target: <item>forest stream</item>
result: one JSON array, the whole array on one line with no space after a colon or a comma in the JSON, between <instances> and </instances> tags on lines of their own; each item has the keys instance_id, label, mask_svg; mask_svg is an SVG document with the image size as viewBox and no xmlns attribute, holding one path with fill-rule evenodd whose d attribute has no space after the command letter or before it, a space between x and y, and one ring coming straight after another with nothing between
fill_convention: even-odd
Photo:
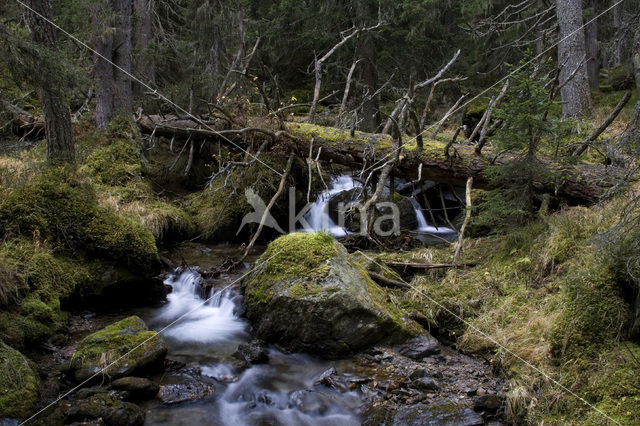
<instances>
[{"instance_id":1,"label":"forest stream","mask_svg":"<svg viewBox=\"0 0 640 426\"><path fill-rule=\"evenodd\" d=\"M206 281L199 272L222 262L227 254L238 248L230 246L218 247L190 243L167 253L168 258L182 261L189 266L167 273L165 283L173 288L162 306L139 313L153 329L160 330L183 315L182 321L162 332L169 346L168 359L177 366L173 371L167 371L158 378L164 403L157 400L147 403L146 425L176 424L243 425L273 424L284 425L356 425L366 420L376 403L389 399L397 404L446 401L459 409L454 420L435 412L429 414L435 424L484 424L482 418L471 410L478 396L501 393L501 379L493 376L487 363L461 354L443 344L437 353L420 360L400 355L397 348L377 347L349 358L329 361L303 354L287 353L273 345L258 348L262 353L252 366L242 362L236 351L240 345L255 346L249 324L243 317L243 301L236 286L227 287L244 271ZM208 301L202 299L204 288L209 288ZM419 382L414 380L421 375L430 379ZM494 419L489 412L487 419Z\"/></svg>"}]
</instances>

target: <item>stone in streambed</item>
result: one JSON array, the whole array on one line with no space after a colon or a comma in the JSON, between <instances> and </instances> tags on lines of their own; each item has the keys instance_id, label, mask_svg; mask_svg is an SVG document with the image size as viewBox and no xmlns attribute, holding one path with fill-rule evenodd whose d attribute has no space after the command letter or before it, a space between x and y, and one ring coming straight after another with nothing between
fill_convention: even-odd
<instances>
[{"instance_id":1,"label":"stone in streambed","mask_svg":"<svg viewBox=\"0 0 640 426\"><path fill-rule=\"evenodd\" d=\"M430 335L422 335L412 339L401 347L399 351L402 355L415 360L420 360L431 355L438 354L440 350L438 341Z\"/></svg>"},{"instance_id":2,"label":"stone in streambed","mask_svg":"<svg viewBox=\"0 0 640 426\"><path fill-rule=\"evenodd\" d=\"M483 419L476 413L469 409L448 401L440 401L429 405L423 404L416 404L408 406L401 406L395 407L388 405L382 405L370 408L364 415L362 424L366 426L382 425L395 426L479 426L484 424Z\"/></svg>"},{"instance_id":3,"label":"stone in streambed","mask_svg":"<svg viewBox=\"0 0 640 426\"><path fill-rule=\"evenodd\" d=\"M144 400L153 399L158 394L159 386L155 383L148 379L139 377L123 377L112 382L111 387L113 389L128 392L132 400Z\"/></svg>"},{"instance_id":4,"label":"stone in streambed","mask_svg":"<svg viewBox=\"0 0 640 426\"><path fill-rule=\"evenodd\" d=\"M245 361L248 365L259 364L263 364L269 362L269 356L267 351L262 341L256 339L249 342L243 343L239 345L238 349L234 352L233 357L241 361Z\"/></svg>"},{"instance_id":5,"label":"stone in streambed","mask_svg":"<svg viewBox=\"0 0 640 426\"><path fill-rule=\"evenodd\" d=\"M502 405L502 398L496 395L484 395L477 398L474 403L474 410L479 411L485 411L495 413L499 410Z\"/></svg>"},{"instance_id":6,"label":"stone in streambed","mask_svg":"<svg viewBox=\"0 0 640 426\"><path fill-rule=\"evenodd\" d=\"M389 301L386 292L372 281L368 274L355 262L351 260L345 248L327 233L295 233L283 236L272 242L260 260L263 264L256 272L247 278L245 290L248 317L258 337L272 343L276 343L291 351L312 353L330 357L339 357L359 350L381 341L399 342L418 334L421 327L404 317L402 312Z\"/></svg>"},{"instance_id":7,"label":"stone in streambed","mask_svg":"<svg viewBox=\"0 0 640 426\"><path fill-rule=\"evenodd\" d=\"M88 336L81 341L76 351L69 362L65 367L65 371L77 381L83 381L98 373L103 374L113 379L128 376L155 366L161 366L167 351L167 347L163 337L156 332L149 330L143 320L136 316L131 316L108 326L103 329Z\"/></svg>"},{"instance_id":8,"label":"stone in streambed","mask_svg":"<svg viewBox=\"0 0 640 426\"><path fill-rule=\"evenodd\" d=\"M136 426L144 424L145 418L145 413L141 408L134 404L118 400L116 397L106 393L99 393L82 400L76 401L70 406L66 416L65 424L89 420L102 419L105 425L132 426Z\"/></svg>"}]
</instances>

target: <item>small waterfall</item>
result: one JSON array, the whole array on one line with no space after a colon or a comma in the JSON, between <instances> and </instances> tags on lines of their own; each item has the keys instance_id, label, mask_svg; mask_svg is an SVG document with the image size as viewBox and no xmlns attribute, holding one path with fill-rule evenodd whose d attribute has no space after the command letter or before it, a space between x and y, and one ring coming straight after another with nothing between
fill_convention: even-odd
<instances>
[{"instance_id":1,"label":"small waterfall","mask_svg":"<svg viewBox=\"0 0 640 426\"><path fill-rule=\"evenodd\" d=\"M322 193L312 205L310 209L304 217L310 228L303 228L298 230L301 232L317 232L323 230L327 231L335 237L339 238L350 234L347 230L337 225L331 218L328 211L329 202L334 195L362 186L350 176L346 175L342 175L332 179L329 186L329 190ZM408 197L414 208L417 221L418 221L418 227L415 231L424 233L437 234L455 234L454 230L450 228L442 226L437 228L429 224L424 215L423 209L414 197Z\"/></svg>"},{"instance_id":2,"label":"small waterfall","mask_svg":"<svg viewBox=\"0 0 640 426\"><path fill-rule=\"evenodd\" d=\"M446 227L436 227L429 225L424 215L423 209L416 199L410 196L409 199L414 208L418 225L417 232L421 232L433 234L445 234L456 233L453 229Z\"/></svg>"},{"instance_id":3,"label":"small waterfall","mask_svg":"<svg viewBox=\"0 0 640 426\"><path fill-rule=\"evenodd\" d=\"M200 344L225 342L236 338L244 333L246 326L244 321L235 315L235 306L233 290L228 289L214 293L206 303L199 295L199 288L202 277L198 272L191 269L188 269L179 274L173 274L166 279L165 284L172 286L172 292L167 295L167 303L161 310L156 319L163 323L169 323L181 317L180 321L168 329L164 334L178 343L195 343Z\"/></svg>"},{"instance_id":4,"label":"small waterfall","mask_svg":"<svg viewBox=\"0 0 640 426\"><path fill-rule=\"evenodd\" d=\"M305 221L309 224L310 229L303 228L299 231L306 232L317 232L323 230L327 231L335 237L345 237L348 233L345 229L337 225L330 217L328 213L328 206L330 198L337 194L361 186L348 175L342 175L332 179L330 183L328 192L325 190L312 205L310 209L304 217Z\"/></svg>"}]
</instances>

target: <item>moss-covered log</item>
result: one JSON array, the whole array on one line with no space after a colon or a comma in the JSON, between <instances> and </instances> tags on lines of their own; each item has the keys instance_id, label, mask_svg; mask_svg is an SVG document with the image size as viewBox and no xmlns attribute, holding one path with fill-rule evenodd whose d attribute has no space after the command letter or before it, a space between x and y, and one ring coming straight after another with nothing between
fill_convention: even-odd
<instances>
[{"instance_id":1,"label":"moss-covered log","mask_svg":"<svg viewBox=\"0 0 640 426\"><path fill-rule=\"evenodd\" d=\"M352 136L351 131L303 123L286 123L286 131L274 132L259 130L266 137L272 137L290 145L302 159L308 157L309 145L313 138L314 152L322 148L320 159L359 169L365 164L369 167L379 161L378 165L383 163L386 155L391 151L391 139L390 135L364 133L356 131ZM445 143L437 141L425 141L423 151L418 153L415 141L411 140L404 144L400 161L396 167L396 174L408 179L415 179L418 175L418 168L422 163L422 175L424 179L460 185L464 185L468 177L474 177L474 186L478 188L490 188L490 184L483 173L490 166L507 162L515 157L505 154L497 156L497 152L486 148L481 155L476 154L472 145L456 145L450 156L445 155ZM604 165L588 164L568 165L546 160L549 169L554 172L555 178L538 182L536 186L540 191L553 194L564 202L572 204L591 204L597 201L607 186ZM226 143L230 148L243 144L240 131L225 129L221 131L224 137L207 127L190 120L181 120L158 116L144 116L137 122L144 133L167 137L209 139ZM245 129L245 133L258 129Z\"/></svg>"}]
</instances>

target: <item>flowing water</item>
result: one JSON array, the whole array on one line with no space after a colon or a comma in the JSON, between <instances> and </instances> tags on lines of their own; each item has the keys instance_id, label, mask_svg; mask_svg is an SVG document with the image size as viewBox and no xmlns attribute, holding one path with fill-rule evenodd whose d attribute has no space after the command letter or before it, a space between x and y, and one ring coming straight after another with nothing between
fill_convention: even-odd
<instances>
[{"instance_id":1,"label":"flowing water","mask_svg":"<svg viewBox=\"0 0 640 426\"><path fill-rule=\"evenodd\" d=\"M362 186L347 175L342 175L331 179L329 189L318 195L318 197L304 217L311 229L301 229L301 231L310 232L315 232L323 230L327 231L335 237L339 238L348 235L349 232L335 223L330 217L328 211L329 201L334 195Z\"/></svg>"},{"instance_id":2,"label":"flowing water","mask_svg":"<svg viewBox=\"0 0 640 426\"><path fill-rule=\"evenodd\" d=\"M269 348L269 363L252 366L242 372L235 371L233 353L240 344L250 339L248 323L241 316L241 299L234 288L225 288L235 277L225 277L211 291L212 297L205 301L200 295L201 274L193 268L170 275L164 282L173 288L164 306L145 315L153 328L160 329L181 317L179 322L163 332L169 347L168 358L184 362L188 371L197 371L212 382L215 392L201 400L168 406L158 405L148 407L146 424L151 425L274 425L360 425L359 409L364 403L362 395L357 392L341 393L316 382L322 373L341 362L330 362L299 354L285 354L274 348ZM161 384L180 384L181 376L166 374L161 380Z\"/></svg>"},{"instance_id":3,"label":"flowing water","mask_svg":"<svg viewBox=\"0 0 640 426\"><path fill-rule=\"evenodd\" d=\"M342 192L348 191L362 186L349 175L341 175L332 179L329 185L329 189L320 194L307 213L304 217L308 224L310 229L300 229L300 231L307 232L315 232L323 230L328 232L337 238L343 237L349 234L349 231L335 223L328 214L329 202L332 197ZM418 233L433 234L446 234L451 235L456 233L452 228L441 226L437 227L429 224L424 215L423 209L419 203L415 198L411 197L409 199L413 206L418 224L418 227L414 231Z\"/></svg>"}]
</instances>

